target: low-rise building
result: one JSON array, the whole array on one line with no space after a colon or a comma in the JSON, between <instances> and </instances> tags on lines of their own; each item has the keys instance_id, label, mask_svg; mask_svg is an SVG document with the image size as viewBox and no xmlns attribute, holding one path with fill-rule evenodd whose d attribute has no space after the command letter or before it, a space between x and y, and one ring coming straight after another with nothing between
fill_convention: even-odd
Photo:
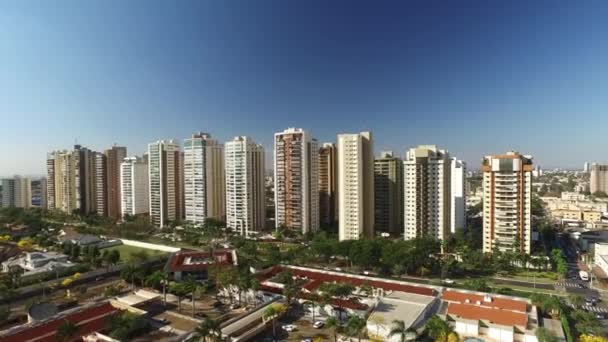
<instances>
[{"instance_id":1,"label":"low-rise building","mask_svg":"<svg viewBox=\"0 0 608 342\"><path fill-rule=\"evenodd\" d=\"M54 252L29 252L22 256L18 256L11 258L6 261L1 263L2 268L2 272L8 272L15 267L19 267L25 272L21 275L24 277L45 272L52 271L57 269L71 267L75 265L68 260L68 256Z\"/></svg>"},{"instance_id":2,"label":"low-rise building","mask_svg":"<svg viewBox=\"0 0 608 342\"><path fill-rule=\"evenodd\" d=\"M608 278L608 242L594 243L594 263L596 267L595 272L596 276L603 278Z\"/></svg>"},{"instance_id":3,"label":"low-rise building","mask_svg":"<svg viewBox=\"0 0 608 342\"><path fill-rule=\"evenodd\" d=\"M208 270L211 265L237 265L238 263L237 255L235 250L227 249L218 249L213 251L213 256L210 255L210 252L196 251L179 251L171 255L164 269L172 276L174 280L179 281L189 276L193 276L194 278L199 280L208 278Z\"/></svg>"}]
</instances>

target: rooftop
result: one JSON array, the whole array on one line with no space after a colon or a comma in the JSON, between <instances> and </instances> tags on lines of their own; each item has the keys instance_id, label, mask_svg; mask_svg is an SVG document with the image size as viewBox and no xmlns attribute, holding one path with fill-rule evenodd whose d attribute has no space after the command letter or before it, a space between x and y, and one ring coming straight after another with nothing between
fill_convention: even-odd
<instances>
[{"instance_id":1,"label":"rooftop","mask_svg":"<svg viewBox=\"0 0 608 342\"><path fill-rule=\"evenodd\" d=\"M516 312L507 310L490 308L472 304L449 303L447 311L448 315L455 316L466 319L478 321L481 320L500 325L527 327L528 317L526 313Z\"/></svg>"},{"instance_id":2,"label":"rooftop","mask_svg":"<svg viewBox=\"0 0 608 342\"><path fill-rule=\"evenodd\" d=\"M211 265L219 264L220 265L229 265L236 264L236 256L234 250L228 249L218 249L213 251L213 257L211 258L209 252L195 251L180 251L173 254L170 258L167 264L168 269L170 272L191 271L195 271L206 270Z\"/></svg>"},{"instance_id":3,"label":"rooftop","mask_svg":"<svg viewBox=\"0 0 608 342\"><path fill-rule=\"evenodd\" d=\"M489 294L484 295L475 293L470 293L459 291L445 290L442 295L442 299L445 301L465 304L469 303L484 307L516 311L525 313L527 312L528 302L502 297L493 296Z\"/></svg>"}]
</instances>

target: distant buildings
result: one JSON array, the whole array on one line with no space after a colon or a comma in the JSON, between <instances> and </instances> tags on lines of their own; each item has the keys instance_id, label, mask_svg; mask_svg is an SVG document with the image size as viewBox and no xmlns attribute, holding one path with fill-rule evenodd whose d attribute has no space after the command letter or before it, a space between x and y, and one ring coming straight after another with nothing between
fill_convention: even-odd
<instances>
[{"instance_id":1,"label":"distant buildings","mask_svg":"<svg viewBox=\"0 0 608 342\"><path fill-rule=\"evenodd\" d=\"M207 218L213 218L222 221L225 217L225 190L224 167L224 157L223 146L213 139L209 133L196 133L191 138L184 141L184 186L185 208L185 217L186 221L196 224L204 224Z\"/></svg>"},{"instance_id":2,"label":"distant buildings","mask_svg":"<svg viewBox=\"0 0 608 342\"><path fill-rule=\"evenodd\" d=\"M149 186L148 165L147 158L131 157L126 157L120 165L121 203L120 209L121 217L138 215L148 213L150 208L149 203Z\"/></svg>"},{"instance_id":3,"label":"distant buildings","mask_svg":"<svg viewBox=\"0 0 608 342\"><path fill-rule=\"evenodd\" d=\"M264 149L261 145L257 144L249 137L240 136L225 144L225 165L226 197L226 221L227 227L243 235L247 236L262 229L265 224L265 188L264 184L265 168Z\"/></svg>"},{"instance_id":4,"label":"distant buildings","mask_svg":"<svg viewBox=\"0 0 608 342\"><path fill-rule=\"evenodd\" d=\"M405 239L412 239L417 237L428 236L443 240L450 234L452 224L451 215L451 185L452 161L448 152L440 149L433 145L421 145L408 150L404 162L404 225L405 229L404 234Z\"/></svg>"},{"instance_id":5,"label":"distant buildings","mask_svg":"<svg viewBox=\"0 0 608 342\"><path fill-rule=\"evenodd\" d=\"M319 150L319 207L320 225L326 227L334 226L337 221L337 202L338 204L337 189L338 185L337 178L337 153L335 144L331 143L324 143L322 147Z\"/></svg>"},{"instance_id":6,"label":"distant buildings","mask_svg":"<svg viewBox=\"0 0 608 342\"><path fill-rule=\"evenodd\" d=\"M339 234L339 240L354 240L364 237L372 237L374 233L374 169L373 142L371 132L363 132L356 134L338 134L338 162Z\"/></svg>"},{"instance_id":7,"label":"distant buildings","mask_svg":"<svg viewBox=\"0 0 608 342\"><path fill-rule=\"evenodd\" d=\"M318 143L309 133L299 128L289 128L281 132L275 133L274 138L275 218L275 224L277 228L282 227L299 231L303 234L317 231L319 227L319 164Z\"/></svg>"},{"instance_id":8,"label":"distant buildings","mask_svg":"<svg viewBox=\"0 0 608 342\"><path fill-rule=\"evenodd\" d=\"M483 252L490 253L496 248L501 251L515 251L519 250L529 254L531 246L531 207L532 157L522 155L516 152L509 152L503 155L486 156L482 162L484 196L483 201Z\"/></svg>"},{"instance_id":9,"label":"distant buildings","mask_svg":"<svg viewBox=\"0 0 608 342\"><path fill-rule=\"evenodd\" d=\"M182 219L183 215L183 188L182 171L183 163L179 144L172 140L161 140L148 144L149 190L150 222L157 227L163 227L171 221L178 221Z\"/></svg>"},{"instance_id":10,"label":"distant buildings","mask_svg":"<svg viewBox=\"0 0 608 342\"><path fill-rule=\"evenodd\" d=\"M603 192L608 194L608 165L592 164L590 170L590 190L591 194L595 194L597 192Z\"/></svg>"},{"instance_id":11,"label":"distant buildings","mask_svg":"<svg viewBox=\"0 0 608 342\"><path fill-rule=\"evenodd\" d=\"M375 207L375 211L374 228L376 232L383 232L400 234L403 228L403 193L404 189L403 184L403 161L393 155L392 151L381 153L380 157L375 159L374 166L374 193L375 197L374 201Z\"/></svg>"},{"instance_id":12,"label":"distant buildings","mask_svg":"<svg viewBox=\"0 0 608 342\"><path fill-rule=\"evenodd\" d=\"M2 179L1 182L0 207L6 208L10 207L19 208L27 208L31 207L31 199L32 193L30 179L17 176L13 178Z\"/></svg>"},{"instance_id":13,"label":"distant buildings","mask_svg":"<svg viewBox=\"0 0 608 342\"><path fill-rule=\"evenodd\" d=\"M589 172L590 170L590 164L589 162L585 162L583 168L583 172Z\"/></svg>"}]
</instances>

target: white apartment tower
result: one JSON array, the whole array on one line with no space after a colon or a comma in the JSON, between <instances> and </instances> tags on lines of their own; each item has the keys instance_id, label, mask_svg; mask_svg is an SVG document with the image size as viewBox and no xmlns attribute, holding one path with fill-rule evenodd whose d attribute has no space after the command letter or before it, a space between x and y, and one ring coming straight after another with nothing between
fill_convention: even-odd
<instances>
[{"instance_id":1,"label":"white apartment tower","mask_svg":"<svg viewBox=\"0 0 608 342\"><path fill-rule=\"evenodd\" d=\"M496 248L501 251L520 251L529 254L531 246L531 207L532 157L522 155L516 152L509 152L503 155L486 156L482 162L483 180L483 252L490 253Z\"/></svg>"},{"instance_id":2,"label":"white apartment tower","mask_svg":"<svg viewBox=\"0 0 608 342\"><path fill-rule=\"evenodd\" d=\"M243 235L247 236L262 229L265 223L265 186L264 182L265 166L264 148L260 145L255 143L250 137L240 136L225 144L226 217L227 227Z\"/></svg>"},{"instance_id":3,"label":"white apartment tower","mask_svg":"<svg viewBox=\"0 0 608 342\"><path fill-rule=\"evenodd\" d=\"M151 223L156 226L162 228L170 221L180 221L183 217L183 185L182 176L183 172L182 154L180 150L180 146L175 140L162 140L148 144L149 190L149 210Z\"/></svg>"},{"instance_id":4,"label":"white apartment tower","mask_svg":"<svg viewBox=\"0 0 608 342\"><path fill-rule=\"evenodd\" d=\"M222 221L225 217L225 195L224 162L223 146L213 139L209 133L197 133L192 136L192 138L184 140L184 185L185 207L185 220L195 224L204 224L207 218L213 218Z\"/></svg>"},{"instance_id":5,"label":"white apartment tower","mask_svg":"<svg viewBox=\"0 0 608 342\"><path fill-rule=\"evenodd\" d=\"M466 163L453 157L451 160L451 177L450 181L451 185L451 211L450 216L451 222L450 229L451 233L455 233L457 229L466 228L466 191L465 187L466 181L465 182L466 172Z\"/></svg>"},{"instance_id":6,"label":"white apartment tower","mask_svg":"<svg viewBox=\"0 0 608 342\"><path fill-rule=\"evenodd\" d=\"M338 167L339 237L340 241L347 240L354 240L364 237L373 237L374 233L374 167L373 142L371 132L363 132L356 134L338 134Z\"/></svg>"},{"instance_id":7,"label":"white apartment tower","mask_svg":"<svg viewBox=\"0 0 608 342\"><path fill-rule=\"evenodd\" d=\"M135 216L135 215L144 214L149 212L149 188L148 165L147 161L138 157L126 157L120 165L120 183L121 203L120 207L121 217L128 215Z\"/></svg>"},{"instance_id":8,"label":"white apartment tower","mask_svg":"<svg viewBox=\"0 0 608 342\"><path fill-rule=\"evenodd\" d=\"M319 227L319 165L318 142L307 132L299 128L288 128L282 132L274 133L274 165L275 187L275 223L277 228L281 226L300 231L304 234L317 231Z\"/></svg>"},{"instance_id":9,"label":"white apartment tower","mask_svg":"<svg viewBox=\"0 0 608 342\"><path fill-rule=\"evenodd\" d=\"M450 216L451 210L451 160L448 151L438 149L436 145L421 145L407 150L404 163L404 239L411 239L426 236L442 240L447 237L451 229L451 220Z\"/></svg>"},{"instance_id":10,"label":"white apartment tower","mask_svg":"<svg viewBox=\"0 0 608 342\"><path fill-rule=\"evenodd\" d=\"M5 208L11 207L18 208L29 208L31 205L31 184L29 179L16 176L13 178L2 179L1 182L2 186L0 207Z\"/></svg>"}]
</instances>

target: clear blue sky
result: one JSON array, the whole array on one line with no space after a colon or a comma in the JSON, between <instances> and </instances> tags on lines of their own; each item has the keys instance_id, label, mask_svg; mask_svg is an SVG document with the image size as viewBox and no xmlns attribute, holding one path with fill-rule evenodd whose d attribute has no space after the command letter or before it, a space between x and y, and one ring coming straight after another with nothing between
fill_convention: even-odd
<instances>
[{"instance_id":1,"label":"clear blue sky","mask_svg":"<svg viewBox=\"0 0 608 342\"><path fill-rule=\"evenodd\" d=\"M70 147L75 141L97 150L116 143L128 146L130 154L141 154L148 142L163 138L185 138L195 131L207 131L223 141L237 135L249 135L266 146L270 156L273 132L292 126L308 129L321 141L336 141L336 133L373 130L377 151L391 149L402 155L407 147L419 144L436 144L467 161L472 169L478 167L481 156L513 148L533 156L542 166L581 166L584 161L608 161L608 1L366 1L206 1L33 1L0 1L0 175L44 173L46 151Z\"/></svg>"}]
</instances>

